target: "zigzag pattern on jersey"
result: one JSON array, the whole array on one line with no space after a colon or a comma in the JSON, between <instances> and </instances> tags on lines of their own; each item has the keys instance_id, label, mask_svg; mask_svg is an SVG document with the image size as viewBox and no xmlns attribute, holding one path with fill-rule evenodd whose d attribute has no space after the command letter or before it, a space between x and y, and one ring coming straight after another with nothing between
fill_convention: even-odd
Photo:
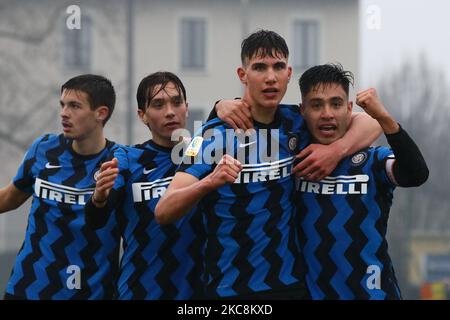
<instances>
[{"instance_id":1,"label":"zigzag pattern on jersey","mask_svg":"<svg viewBox=\"0 0 450 320\"><path fill-rule=\"evenodd\" d=\"M300 212L306 212L300 210L300 201L297 201L297 196L296 192L293 192L290 198L290 201L295 204L295 212L289 222L289 228L294 231L290 233L289 238L288 250L293 253L298 251L297 258L295 260L292 272L293 277L305 281L307 266L304 258L303 245L300 241L305 241L299 235L304 233L301 229L301 218ZM294 180L294 187L295 185L295 177Z\"/></svg>"},{"instance_id":2,"label":"zigzag pattern on jersey","mask_svg":"<svg viewBox=\"0 0 450 320\"><path fill-rule=\"evenodd\" d=\"M140 280L142 276L145 272L148 266L148 262L143 255L144 250L150 242L151 238L147 230L154 219L153 213L149 212L149 208L145 202L135 202L134 205L137 215L136 220L137 222L134 226L134 230L128 231L133 235L132 239L138 244L132 255L131 262L134 266L135 270L126 282L129 289L132 293L131 299L136 299L141 300L147 297L148 293L144 286ZM148 169L157 167L157 164L154 160L158 153L152 150L147 150L141 154L137 162L144 166L143 167ZM130 219L124 213L126 224L123 229L132 228ZM145 176L139 180L146 181ZM128 245L124 248L127 250Z\"/></svg>"},{"instance_id":3,"label":"zigzag pattern on jersey","mask_svg":"<svg viewBox=\"0 0 450 320\"><path fill-rule=\"evenodd\" d=\"M75 239L74 235L69 227L70 223L77 218L77 213L71 210L71 208L64 204L58 204L58 207L62 214L55 222L55 224L61 232L60 236L51 246L52 250L58 258L46 268L46 271L50 281L47 287L42 290L40 294L44 297L50 298L65 286L60 277L59 273L70 264L66 254L66 249ZM72 160L72 167L77 168L72 176L62 182L62 185L74 186L86 176L86 169L83 164L83 162L74 157ZM90 264L85 258L92 259L93 255L81 257L86 268L82 268L83 272L81 274L81 296L86 299L91 293L86 280L86 275L91 273L86 272L90 265ZM91 239L94 241L88 245L97 246L101 243L97 239ZM96 264L94 272L98 270ZM94 249L92 253L96 252Z\"/></svg>"},{"instance_id":4,"label":"zigzag pattern on jersey","mask_svg":"<svg viewBox=\"0 0 450 320\"><path fill-rule=\"evenodd\" d=\"M230 187L233 193L239 195L243 199L230 206L229 212L240 223L236 223L231 230L230 235L237 243L240 248L232 260L232 264L237 271L238 275L231 288L238 294L246 293L251 291L251 289L248 285L249 280L255 269L248 260L251 250L256 242L247 234L247 231L253 222L254 216L249 214L246 209L249 205L251 201L248 195L250 194L245 185L233 184Z\"/></svg>"},{"instance_id":5,"label":"zigzag pattern on jersey","mask_svg":"<svg viewBox=\"0 0 450 320\"><path fill-rule=\"evenodd\" d=\"M170 224L168 225L159 225L161 233L164 234L164 239L160 244L157 254L158 259L161 260L163 266L154 277L161 290L160 299L176 299L178 292L177 284L172 283L171 277L180 265L180 263L172 251L175 246L180 239L181 238L179 230L175 224ZM165 172L162 178L172 177L175 173L175 167L171 166L169 170ZM176 223L178 225L183 223L185 218L183 218ZM152 216L154 216L154 212L152 212Z\"/></svg>"},{"instance_id":6,"label":"zigzag pattern on jersey","mask_svg":"<svg viewBox=\"0 0 450 320\"><path fill-rule=\"evenodd\" d=\"M145 288L140 281L141 276L144 274L148 264L142 253L147 246L151 239L147 231L148 228L153 218L149 213L145 203L139 202L141 203L135 203L135 207L139 222L135 226L133 233L134 242L136 242L137 246L132 255L131 262L135 269L127 280L126 283L129 289L132 293L131 299L136 299L141 300L146 298L147 292ZM127 243L123 250L129 250L128 248L131 244ZM129 224L129 219L125 218Z\"/></svg>"},{"instance_id":7,"label":"zigzag pattern on jersey","mask_svg":"<svg viewBox=\"0 0 450 320\"><path fill-rule=\"evenodd\" d=\"M190 244L187 250L194 264L191 270L188 274L186 278L189 284L193 291L192 299L203 299L205 295L204 288L205 279L199 279L199 275L204 278L204 270L203 253L205 234L204 226L202 220L204 211L198 208L190 220L189 218L189 223L193 233L195 235L194 239Z\"/></svg>"},{"instance_id":8,"label":"zigzag pattern on jersey","mask_svg":"<svg viewBox=\"0 0 450 320\"><path fill-rule=\"evenodd\" d=\"M25 290L28 284L22 284L18 286L16 284L13 289L16 296L22 297L26 297L26 293ZM36 161L36 157L34 156L24 162L24 172L29 172L33 165ZM32 181L25 181L25 179L21 179L16 182L20 185L32 185ZM24 273L23 264L21 264L22 272L24 274L30 274L31 279L26 280L32 283L35 279L34 273ZM18 252L17 257L21 256L25 247L25 243L26 239L25 239L20 248ZM27 228L27 235L30 228L30 220L36 218L29 216L28 224L26 230ZM15 268L13 268L10 275L10 279L13 279L15 276ZM49 137L48 133L42 137L41 141L46 141ZM36 242L30 240L32 245ZM23 283L24 279L18 280ZM37 235L32 235L34 239ZM36 250L37 249L41 250L37 246ZM32 252L36 252L33 249ZM32 238L30 235L30 239Z\"/></svg>"},{"instance_id":9,"label":"zigzag pattern on jersey","mask_svg":"<svg viewBox=\"0 0 450 320\"><path fill-rule=\"evenodd\" d=\"M261 257L249 257L255 245L262 245L254 241L260 241L249 236L254 217L245 210L256 198L248 197L251 193L246 186L235 184L225 187L231 189L232 193L238 195L239 203L229 204L228 213L239 220L239 224L232 226L227 225L226 227L231 239L236 242L239 248L236 255L226 259L231 259L235 270L221 270L222 256L227 255L221 242L214 234L221 234L221 230L225 230L223 220L215 213L220 211L217 207L210 209L219 197L217 192L212 193L216 198L215 200L210 194L205 205L207 211L208 223L207 229L209 233L207 250L205 254L206 260L206 272L208 272L208 283L207 290L209 296L226 295L242 295L250 292L268 289L276 289L298 281L303 270L299 267L301 259L295 259L300 253L295 232L283 236L278 228L285 214L291 215L284 222L294 229L294 215L285 212L280 204L282 200L290 201L292 196L292 189L287 196L284 187L275 181L269 181L262 184L270 191L261 200L260 196L258 207L262 207L268 212L267 217L258 217L262 222L261 227L269 242L261 250ZM286 256L281 257L279 251L282 240L287 242L286 238L291 241L286 248L288 252L283 252ZM283 119L283 129L288 131L294 127L293 119ZM225 271L228 272L230 283L222 283ZM222 125L222 122L213 122L203 129ZM291 274L280 280L281 271ZM255 274L255 263L258 263L259 274ZM249 199L246 204L242 202L246 195ZM250 259L260 260L256 262L250 263ZM247 149L244 155L248 156ZM262 266L265 262L266 266Z\"/></svg>"},{"instance_id":10,"label":"zigzag pattern on jersey","mask_svg":"<svg viewBox=\"0 0 450 320\"><path fill-rule=\"evenodd\" d=\"M352 271L352 267L349 261L344 256L345 252L348 248L352 241L350 235L344 231L344 226L352 215L351 209L346 201L344 197L331 196L331 203L335 211L338 207L340 211L338 215L333 211L334 219L329 223L330 230L334 238L340 240L335 242L330 251L330 258L338 268L331 280L331 284L333 288L337 298L344 299L354 299L354 296L351 290L345 282Z\"/></svg>"},{"instance_id":11,"label":"zigzag pattern on jersey","mask_svg":"<svg viewBox=\"0 0 450 320\"><path fill-rule=\"evenodd\" d=\"M391 259L390 258L388 252L388 244L386 238L388 220L390 207L392 203L392 195L384 192L379 192L386 189L382 186L381 186L379 181L377 181L375 199L379 206L381 218L376 221L375 227L376 229L383 239L376 253L376 256L379 261L383 262L383 267L381 271L381 289L386 295L384 298L389 300L394 299L402 299L402 297L395 274ZM385 161L379 161L379 149L377 147L373 157L374 161L372 167L374 172L383 172L385 165Z\"/></svg>"},{"instance_id":12,"label":"zigzag pattern on jersey","mask_svg":"<svg viewBox=\"0 0 450 320\"><path fill-rule=\"evenodd\" d=\"M353 212L352 215L344 227L353 240L344 255L353 267L353 269L346 281L347 286L352 290L357 299L361 299L366 300L370 298L368 292L364 289L365 285L361 283L366 275L367 269L365 261L361 258L361 253L369 242L369 240L365 234L361 227L368 215L368 210L362 200L360 195L354 195L350 194L346 196L347 201ZM367 165L370 163L369 159L364 167L356 166L349 169L349 175L354 175L363 174Z\"/></svg>"},{"instance_id":13,"label":"zigzag pattern on jersey","mask_svg":"<svg viewBox=\"0 0 450 320\"><path fill-rule=\"evenodd\" d=\"M220 197L218 193L213 192L208 195L204 204L205 215L208 215L206 228L209 232L206 234L208 246L206 247L205 254L205 280L207 284L206 287L206 293L208 297L217 297L219 296L215 289L219 286L223 279L224 274L218 264L224 252L224 248L217 237L215 236L219 230L222 222L220 218L215 215L215 204L217 203Z\"/></svg>"},{"instance_id":14,"label":"zigzag pattern on jersey","mask_svg":"<svg viewBox=\"0 0 450 320\"><path fill-rule=\"evenodd\" d=\"M40 260L43 256L40 246L40 242L43 237L47 236L49 230L46 221L46 214L50 211L50 207L41 199L37 198L37 203L33 205L38 206L35 211L33 216L29 217L30 221L27 230L30 226L30 222L34 220L35 230L30 236L30 240L32 249L31 253L22 260L21 265L24 276L14 286L14 294L21 297L26 297L32 299L51 299L52 296L46 294L46 292L40 293L36 296L31 296L27 295L26 290L37 278L35 273L34 264ZM65 150L65 143L60 136L59 143L53 149L49 149L45 154L50 163L59 163L58 158ZM51 176L57 173L58 169L56 168L49 169L45 168L41 172L40 179L47 180L49 176ZM50 136L46 135L42 141L47 141ZM55 285L61 285L59 277ZM41 290L34 290L38 292Z\"/></svg>"},{"instance_id":15,"label":"zigzag pattern on jersey","mask_svg":"<svg viewBox=\"0 0 450 320\"><path fill-rule=\"evenodd\" d=\"M281 203L284 192L284 188L275 181L268 181L262 184L271 191L264 206L270 213L270 217L264 225L263 229L266 235L270 239L269 243L262 252L262 256L268 261L270 261L268 273L264 281L270 288L275 289L284 286L284 284L279 277L283 263L283 258L287 257L280 257L277 251L280 245L282 238L281 233L277 226L279 225L283 214L290 214L287 212L283 212L283 208L281 207ZM292 255L296 256L298 252L293 252Z\"/></svg>"},{"instance_id":16,"label":"zigzag pattern on jersey","mask_svg":"<svg viewBox=\"0 0 450 320\"><path fill-rule=\"evenodd\" d=\"M119 267L120 245L120 241L118 241L116 247L112 249L110 253L107 255L106 259L110 266L110 273L105 276L102 281L102 286L104 291L103 295L103 299L110 300L114 298L116 294L117 290L117 281L119 274ZM110 235L112 239L120 239L121 235L119 229L119 222L110 230Z\"/></svg>"},{"instance_id":17,"label":"zigzag pattern on jersey","mask_svg":"<svg viewBox=\"0 0 450 320\"><path fill-rule=\"evenodd\" d=\"M31 186L33 183L31 175L26 174L23 178L16 181L16 184L20 186ZM30 171L32 167L36 161L36 156L34 156L24 161L23 172L24 173L30 172ZM41 140L37 143L35 150L35 153L41 143L44 142L48 141L50 137L50 134L45 134L47 135L42 136Z\"/></svg>"},{"instance_id":18,"label":"zigzag pattern on jersey","mask_svg":"<svg viewBox=\"0 0 450 320\"><path fill-rule=\"evenodd\" d=\"M192 241L198 236L189 231L191 215L186 216L174 224L162 226L155 222L153 208L156 203L152 202L134 202L134 208L138 215L134 217L127 213L127 237L133 237L128 240L126 251L129 251L130 261L135 270L123 271L131 274L121 276L130 277L125 280L128 288L120 288L121 299L174 299L185 298L191 295L191 289L188 277L190 273L193 282L198 286L199 275L190 269L194 262L185 259L184 255L191 250L193 255L195 251ZM147 169L156 168L158 163L168 165L168 169L160 175L161 179L172 177L175 172L175 167L170 161L170 154L152 149L152 145L143 144L137 147L144 150L137 161L141 167ZM147 182L147 175L142 175L132 183L141 182ZM182 275L187 278L179 279L174 284L174 278ZM178 254L183 255L183 261L179 261ZM197 242L197 262L198 258L199 243ZM130 291L132 292L132 296L128 297ZM189 268L189 274L185 274ZM131 250L129 245L134 246Z\"/></svg>"},{"instance_id":19,"label":"zigzag pattern on jersey","mask_svg":"<svg viewBox=\"0 0 450 320\"><path fill-rule=\"evenodd\" d=\"M324 294L318 286L311 284L316 284L319 275L322 269L321 263L320 262L314 253L320 244L321 239L319 234L314 225L320 216L321 210L314 196L307 193L302 195L302 201L298 201L298 215L300 216L299 220L301 220L299 238L302 246L305 259L308 263L308 268L311 268L315 271L309 270L307 280L310 290L315 290L310 294L317 299L323 299Z\"/></svg>"},{"instance_id":20,"label":"zigzag pattern on jersey","mask_svg":"<svg viewBox=\"0 0 450 320\"><path fill-rule=\"evenodd\" d=\"M44 221L45 215L49 210L51 208L42 201L38 201L42 203L35 210L33 217L29 217L29 221L27 231L28 231L33 220L34 220L35 230L30 236L31 252L24 258L20 264L23 276L14 286L14 295L21 297L26 297L29 299L37 299L40 297L36 296L28 295L26 290L37 278L33 266L43 255L39 245L40 239L47 234L48 230L46 223Z\"/></svg>"},{"instance_id":21,"label":"zigzag pattern on jersey","mask_svg":"<svg viewBox=\"0 0 450 320\"><path fill-rule=\"evenodd\" d=\"M330 256L330 252L332 248L336 243L336 239L330 231L329 226L330 222L335 218L337 209L333 205L332 201L322 195L318 195L317 200L319 207L323 210L316 222L314 226L320 236L320 243L314 252L314 254L321 263L322 269L316 281L321 290L326 293L326 299L337 299L338 295L331 283L331 279L335 274L337 268L335 263Z\"/></svg>"},{"instance_id":22,"label":"zigzag pattern on jersey","mask_svg":"<svg viewBox=\"0 0 450 320\"><path fill-rule=\"evenodd\" d=\"M175 225L171 224L167 225L161 226L161 231L165 236L165 240L162 242L157 254L159 258L162 262L164 267L159 271L155 277L155 279L159 286L164 289L160 297L162 299L173 299L177 296L178 290L175 284L171 280L171 275L176 271L180 264L180 263L175 256L172 251L172 249L180 238L180 233ZM185 221L180 221L181 224Z\"/></svg>"}]
</instances>

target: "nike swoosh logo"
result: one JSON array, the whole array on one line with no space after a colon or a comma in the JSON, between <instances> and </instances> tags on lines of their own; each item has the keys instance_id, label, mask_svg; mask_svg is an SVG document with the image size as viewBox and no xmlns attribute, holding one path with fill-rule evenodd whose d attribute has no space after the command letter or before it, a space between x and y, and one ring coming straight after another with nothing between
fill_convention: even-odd
<instances>
[{"instance_id":1,"label":"nike swoosh logo","mask_svg":"<svg viewBox=\"0 0 450 320\"><path fill-rule=\"evenodd\" d=\"M50 169L60 168L63 166L59 165L51 165L48 161L45 166L45 168Z\"/></svg>"},{"instance_id":2,"label":"nike swoosh logo","mask_svg":"<svg viewBox=\"0 0 450 320\"><path fill-rule=\"evenodd\" d=\"M239 146L241 148L246 147L251 145L257 142L255 141L251 141L253 142L245 143L246 144L240 143Z\"/></svg>"},{"instance_id":3,"label":"nike swoosh logo","mask_svg":"<svg viewBox=\"0 0 450 320\"><path fill-rule=\"evenodd\" d=\"M153 171L157 169L155 168L148 170L145 168L144 167L143 172L144 174L148 174Z\"/></svg>"}]
</instances>

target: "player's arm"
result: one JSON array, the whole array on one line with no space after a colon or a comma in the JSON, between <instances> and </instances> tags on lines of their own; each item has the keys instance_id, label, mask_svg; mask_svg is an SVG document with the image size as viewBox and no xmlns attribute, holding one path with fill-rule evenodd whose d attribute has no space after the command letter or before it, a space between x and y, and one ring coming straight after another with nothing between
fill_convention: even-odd
<instances>
[{"instance_id":1,"label":"player's arm","mask_svg":"<svg viewBox=\"0 0 450 320\"><path fill-rule=\"evenodd\" d=\"M0 213L6 212L17 208L23 204L33 193L33 185L35 181L32 168L36 160L36 154L40 143L48 137L48 135L43 135L36 139L27 151L15 177L14 177L12 182L0 190Z\"/></svg>"},{"instance_id":2,"label":"player's arm","mask_svg":"<svg viewBox=\"0 0 450 320\"><path fill-rule=\"evenodd\" d=\"M5 187L0 189L0 213L2 213L13 210L17 208L23 204L32 194L26 193L26 192L19 190L12 182Z\"/></svg>"},{"instance_id":3,"label":"player's arm","mask_svg":"<svg viewBox=\"0 0 450 320\"><path fill-rule=\"evenodd\" d=\"M362 112L353 112L351 118L351 122L347 131L343 137L328 145L316 144L312 144L305 148L296 157L303 160L294 167L292 172L299 176L306 177L310 180L320 180L329 175L336 167L340 160L366 147L368 147L381 135L382 131L380 125L377 121L367 114Z\"/></svg>"},{"instance_id":4,"label":"player's arm","mask_svg":"<svg viewBox=\"0 0 450 320\"><path fill-rule=\"evenodd\" d=\"M413 140L408 134L396 121L387 110L379 98L375 89L371 88L357 94L357 98L356 103L362 107L370 116L377 120L386 136L387 140L393 151L395 156L395 160L391 166L392 170L387 170L389 177L396 184L403 187L412 187L421 185L428 179L429 171L424 158L418 147Z\"/></svg>"},{"instance_id":5,"label":"player's arm","mask_svg":"<svg viewBox=\"0 0 450 320\"><path fill-rule=\"evenodd\" d=\"M177 172L163 196L158 202L155 212L155 218L158 223L163 224L169 224L181 218L186 214L206 195L210 192L228 183L233 183L242 169L241 164L235 159L228 155L224 155L213 171L208 175L200 180L196 177L186 172Z\"/></svg>"},{"instance_id":6,"label":"player's arm","mask_svg":"<svg viewBox=\"0 0 450 320\"><path fill-rule=\"evenodd\" d=\"M208 118L210 120L216 117L220 118L222 120L231 126L234 130L241 129L246 130L253 127L253 122L252 118L249 104L242 99L235 99L233 100L220 100L216 102Z\"/></svg>"},{"instance_id":7,"label":"player's arm","mask_svg":"<svg viewBox=\"0 0 450 320\"><path fill-rule=\"evenodd\" d=\"M85 215L86 223L93 228L96 229L103 227L106 223L109 217L111 210L116 207L116 203L118 198L118 195L114 193L113 187L119 174L118 161L115 157L110 161L104 162L101 167L97 177L95 191L85 206Z\"/></svg>"}]
</instances>

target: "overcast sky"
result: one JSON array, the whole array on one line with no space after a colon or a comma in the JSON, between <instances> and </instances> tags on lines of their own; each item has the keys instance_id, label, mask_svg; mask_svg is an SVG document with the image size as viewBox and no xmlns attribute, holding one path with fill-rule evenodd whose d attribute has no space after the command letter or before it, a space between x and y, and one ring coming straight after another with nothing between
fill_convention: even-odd
<instances>
[{"instance_id":1,"label":"overcast sky","mask_svg":"<svg viewBox=\"0 0 450 320\"><path fill-rule=\"evenodd\" d=\"M361 0L360 4L361 14L361 73L363 86L376 85L376 81L381 78L383 72L387 72L393 68L398 68L405 59L416 59L423 51L434 66L444 70L448 84L450 76L450 1L446 0Z\"/></svg>"}]
</instances>

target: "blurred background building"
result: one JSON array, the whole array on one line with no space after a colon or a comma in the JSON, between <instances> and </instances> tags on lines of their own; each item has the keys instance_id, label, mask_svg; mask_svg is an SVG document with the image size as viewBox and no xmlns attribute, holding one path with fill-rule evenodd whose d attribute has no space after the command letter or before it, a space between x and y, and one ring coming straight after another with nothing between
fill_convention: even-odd
<instances>
[{"instance_id":1,"label":"blurred background building","mask_svg":"<svg viewBox=\"0 0 450 320\"><path fill-rule=\"evenodd\" d=\"M137 120L135 94L138 83L147 74L160 70L167 70L178 74L186 86L189 105L189 128L192 133L193 121L205 120L216 99L241 96L242 87L235 72L240 62L240 45L243 38L257 29L270 29L282 34L290 48L290 60L294 73L284 103L298 103L300 98L297 80L303 71L313 65L337 61L355 74L355 92L363 85L377 87L388 104L396 107L393 113L416 139L423 149L430 166L432 175L427 185L415 190L398 190L389 226L390 249L405 298L445 298L438 284L450 278L450 227L447 216L450 205L445 187L450 181L449 173L437 172L435 165L443 167L450 159L447 149L438 147L448 136L445 129L450 118L448 104L438 104L446 99L445 77L434 70L423 55L420 61L402 61L389 73L375 79L364 74L368 60L362 61L367 51L367 29L380 29L383 5L372 5L377 1L339 0L283 0L277 1L255 0L129 0L90 1L22 0L0 0L0 163L0 186L6 185L14 175L27 148L36 137L47 132L60 132L59 115L59 97L61 84L71 77L83 73L101 74L111 79L117 91L116 111L105 129L107 137L118 142L130 144L149 140L149 130ZM29 207L28 203L17 210L0 216L0 296L2 294L17 252L24 238ZM81 29L69 29L77 9L81 10Z\"/></svg>"}]
</instances>

